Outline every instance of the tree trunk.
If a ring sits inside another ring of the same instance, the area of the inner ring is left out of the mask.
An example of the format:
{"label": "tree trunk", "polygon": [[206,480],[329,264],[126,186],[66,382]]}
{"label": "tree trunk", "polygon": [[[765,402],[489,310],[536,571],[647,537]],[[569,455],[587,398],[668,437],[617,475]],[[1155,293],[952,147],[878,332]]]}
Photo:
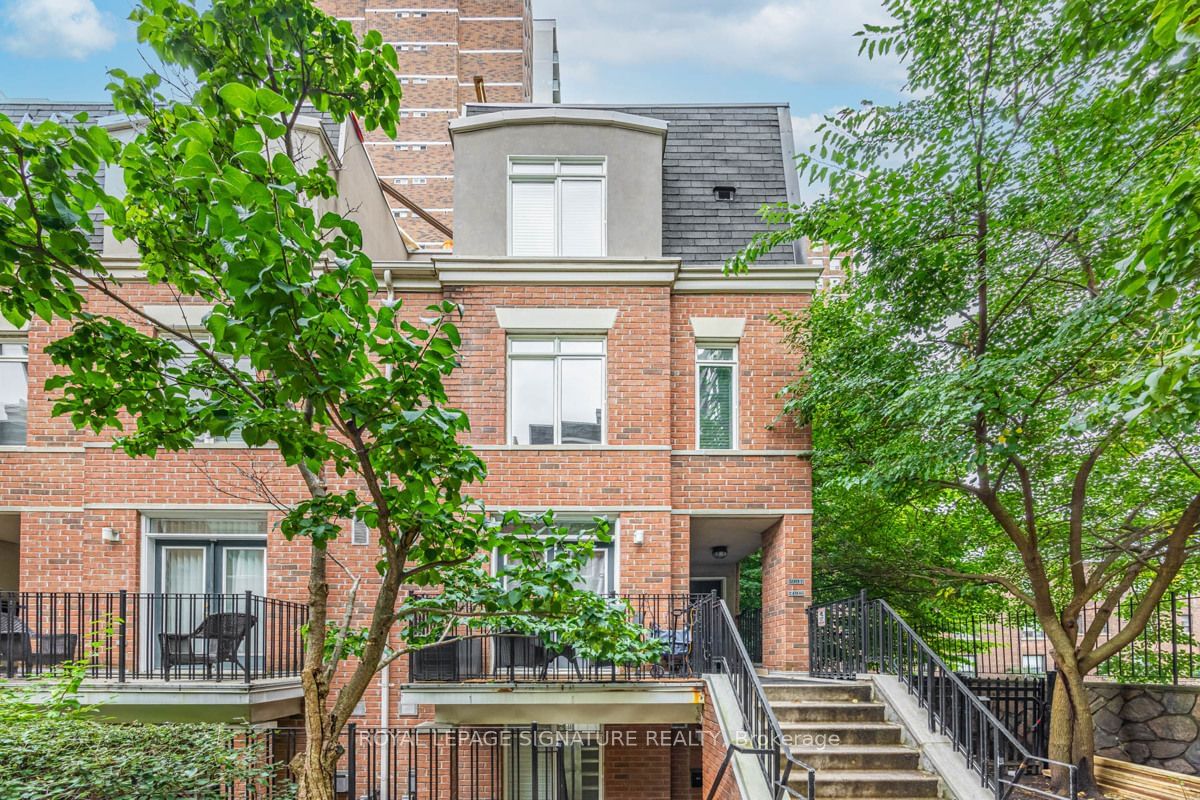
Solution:
{"label": "tree trunk", "polygon": [[297,790],[297,800],[335,800],[334,785],[335,773],[338,756],[336,742],[331,749],[329,742],[324,740],[322,732],[321,741],[308,740],[303,751],[294,758],[291,765],[296,780]]}
{"label": "tree trunk", "polygon": [[[1059,658],[1060,670],[1057,674],[1051,706],[1048,752],[1050,760],[1076,765],[1075,792],[1086,797],[1103,797],[1094,777],[1094,720],[1087,691],[1075,663]],[[1069,774],[1067,769],[1056,767],[1051,770],[1053,791],[1065,794],[1069,789]]]}

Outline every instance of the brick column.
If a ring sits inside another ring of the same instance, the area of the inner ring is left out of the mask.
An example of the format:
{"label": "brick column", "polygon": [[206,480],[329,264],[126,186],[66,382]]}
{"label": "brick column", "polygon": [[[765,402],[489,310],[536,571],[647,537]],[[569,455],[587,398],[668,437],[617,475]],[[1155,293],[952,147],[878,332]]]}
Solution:
{"label": "brick column", "polygon": [[[763,534],[762,600],[763,604],[763,666],[772,670],[805,671],[808,667],[808,643],[806,610],[811,600],[811,517],[807,515],[788,515]],[[790,583],[798,579],[804,583]]]}

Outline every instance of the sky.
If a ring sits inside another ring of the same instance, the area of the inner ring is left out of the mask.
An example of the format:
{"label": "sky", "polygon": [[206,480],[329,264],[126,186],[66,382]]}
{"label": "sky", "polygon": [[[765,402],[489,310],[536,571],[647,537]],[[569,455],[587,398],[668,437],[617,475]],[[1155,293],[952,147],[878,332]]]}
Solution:
{"label": "sky", "polygon": [[[858,39],[853,35],[866,23],[883,23],[888,20],[878,0],[533,0],[534,16],[557,18],[563,102],[569,103],[708,102],[789,102],[798,148],[805,149],[819,137],[814,131],[824,115],[861,101],[890,102],[899,99],[904,75],[900,63],[892,58],[870,60],[858,56]],[[139,48],[132,25],[126,19],[133,4],[130,0],[0,0],[0,91],[10,98],[49,98],[63,100],[105,100],[106,69],[121,68],[133,73],[145,71],[144,51]]]}

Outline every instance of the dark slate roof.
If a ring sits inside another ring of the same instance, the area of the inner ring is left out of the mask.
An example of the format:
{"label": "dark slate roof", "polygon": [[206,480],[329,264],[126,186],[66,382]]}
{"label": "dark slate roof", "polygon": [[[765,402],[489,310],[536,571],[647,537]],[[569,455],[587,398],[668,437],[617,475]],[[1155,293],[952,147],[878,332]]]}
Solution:
{"label": "dark slate roof", "polygon": [[[794,164],[790,111],[787,104],[589,105],[577,107],[613,110],[668,122],[663,165],[663,256],[680,258],[685,265],[719,265],[746,244],[754,234],[768,229],[758,213],[763,205],[797,200],[797,177]],[[799,243],[779,247],[757,260],[762,264],[800,264]],[[498,104],[468,104],[467,115],[534,107]],[[713,194],[716,186],[733,186],[736,190],[733,201],[718,201]]]}
{"label": "dark slate roof", "polygon": [[[74,117],[81,112],[88,112],[88,121],[93,123],[100,119],[117,113],[113,105],[106,102],[67,102],[42,99],[11,99],[0,95],[0,112],[19,126],[26,123],[36,124],[52,118],[62,124],[69,125],[74,124]],[[339,138],[344,126],[336,121],[327,113],[309,109],[318,118],[335,154],[339,154]],[[99,251],[103,245],[102,213],[98,210],[92,214],[94,224],[88,239],[92,247]],[[103,164],[97,176],[103,182]]]}
{"label": "dark slate roof", "polygon": [[[26,123],[37,124],[51,118],[63,125],[75,125],[74,117],[81,112],[87,112],[90,122],[94,122],[98,119],[113,114],[115,110],[111,103],[101,102],[56,102],[42,99],[28,100],[0,98],[0,114],[4,114],[15,124],[19,126]],[[101,249],[103,242],[102,212],[98,210],[92,213],[93,225],[88,237],[90,245],[97,250]],[[103,182],[103,164],[96,178]]]}
{"label": "dark slate roof", "polygon": [[[19,125],[25,122],[37,123],[52,117],[65,124],[72,124],[72,118],[81,111],[87,111],[91,122],[116,113],[112,104],[105,102],[64,102],[41,99],[26,100],[10,99],[0,95],[0,111]],[[306,111],[318,118],[322,128],[330,142],[334,153],[339,153],[339,139],[344,125],[335,121],[328,112],[320,112],[310,107]]]}

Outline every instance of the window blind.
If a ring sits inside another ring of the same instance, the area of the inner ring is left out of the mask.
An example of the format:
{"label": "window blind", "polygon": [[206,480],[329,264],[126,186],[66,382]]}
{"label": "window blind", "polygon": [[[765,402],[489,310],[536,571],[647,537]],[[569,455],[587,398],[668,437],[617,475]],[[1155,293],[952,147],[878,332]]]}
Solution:
{"label": "window blind", "polygon": [[699,371],[699,445],[701,449],[728,449],[733,447],[733,429],[732,425],[733,405],[733,366],[718,366],[702,365]]}
{"label": "window blind", "polygon": [[560,182],[561,202],[561,255],[566,256],[600,256],[604,254],[604,186],[601,180],[568,179]]}
{"label": "window blind", "polygon": [[551,256],[555,254],[555,184],[551,182],[513,182],[511,188],[511,216],[512,254],[526,256]]}

